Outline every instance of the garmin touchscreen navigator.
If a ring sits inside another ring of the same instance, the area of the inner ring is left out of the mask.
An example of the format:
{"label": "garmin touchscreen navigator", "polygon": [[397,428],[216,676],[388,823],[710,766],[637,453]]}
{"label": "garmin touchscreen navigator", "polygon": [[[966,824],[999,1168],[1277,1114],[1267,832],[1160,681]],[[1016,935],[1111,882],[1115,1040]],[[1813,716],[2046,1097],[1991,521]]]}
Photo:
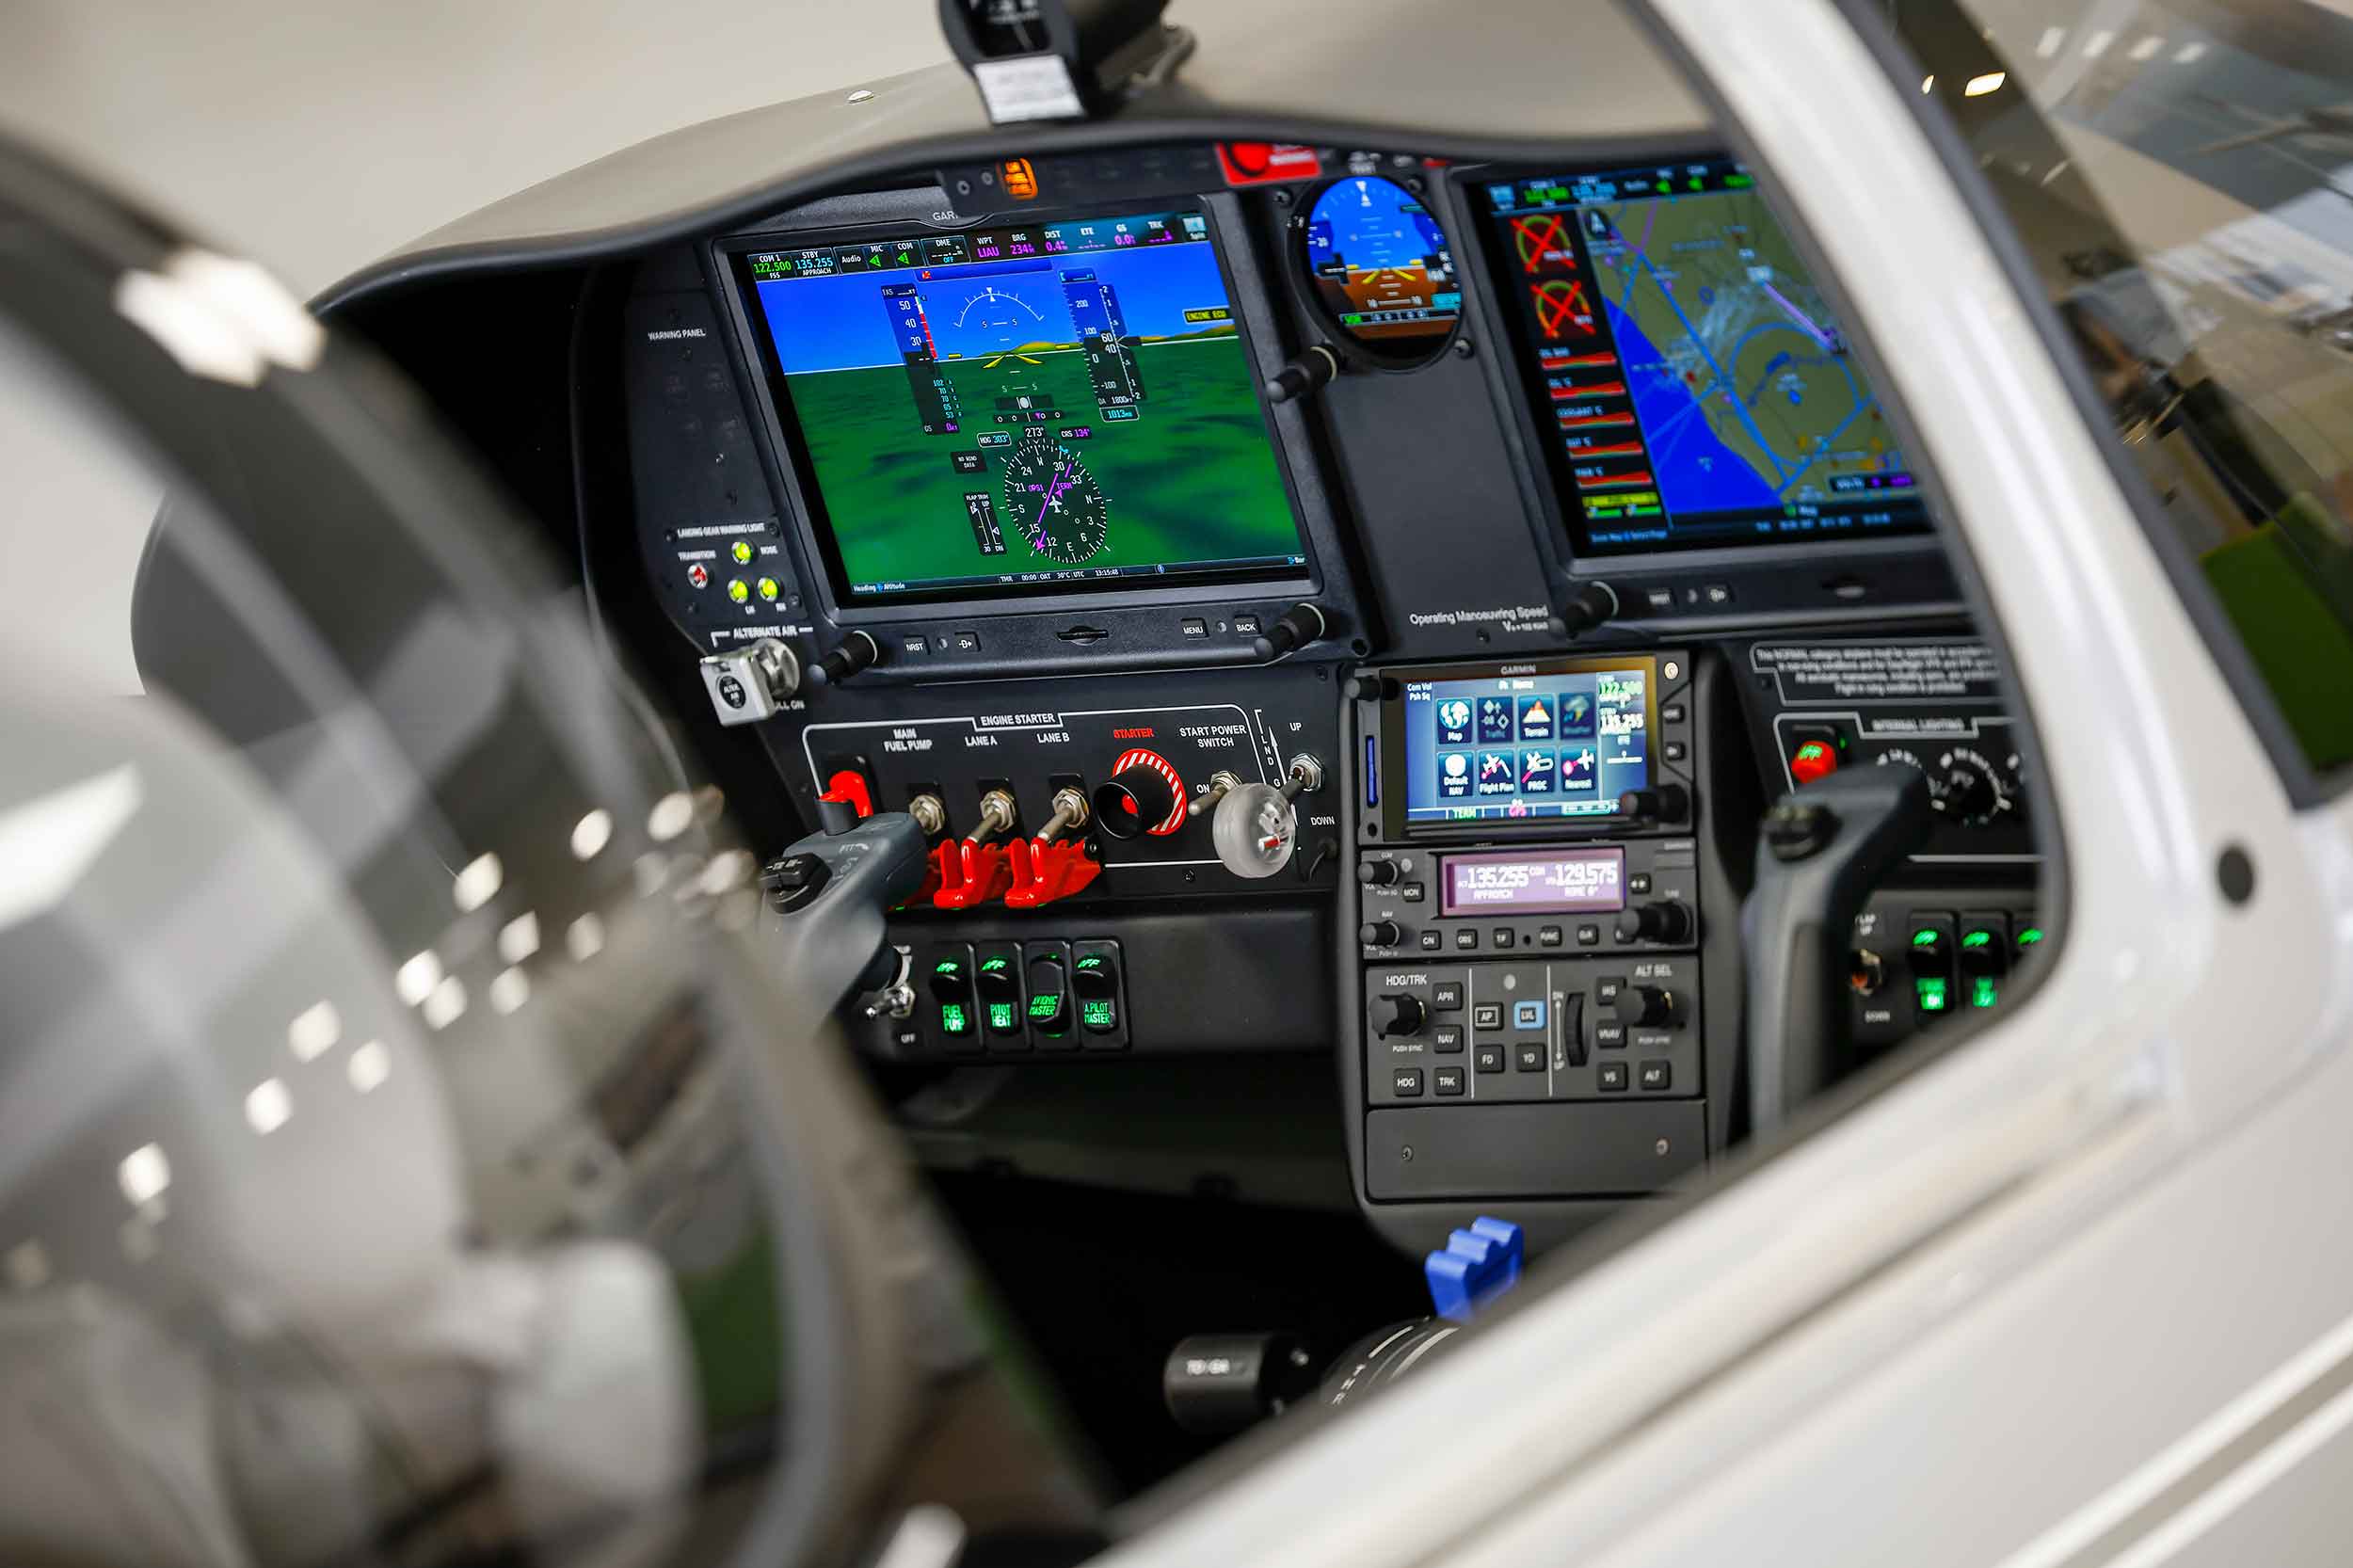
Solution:
{"label": "garmin touchscreen navigator", "polygon": [[1471,187],[1531,415],[1579,555],[1923,531],[1927,511],[1880,402],[1805,265],[1740,164],[1716,159],[1569,175],[1478,179]]}
{"label": "garmin touchscreen navigator", "polygon": [[1301,537],[1205,215],[1182,210],[735,252],[732,261],[765,357],[781,424],[799,459],[816,529],[845,603],[1021,591],[1039,585],[1145,586],[1157,582],[1300,576],[1306,566]]}
{"label": "garmin touchscreen navigator", "polygon": [[1649,786],[1653,664],[1646,659],[1552,672],[1404,681],[1401,688],[1404,823],[1408,830],[1417,825],[1613,816],[1624,792]]}

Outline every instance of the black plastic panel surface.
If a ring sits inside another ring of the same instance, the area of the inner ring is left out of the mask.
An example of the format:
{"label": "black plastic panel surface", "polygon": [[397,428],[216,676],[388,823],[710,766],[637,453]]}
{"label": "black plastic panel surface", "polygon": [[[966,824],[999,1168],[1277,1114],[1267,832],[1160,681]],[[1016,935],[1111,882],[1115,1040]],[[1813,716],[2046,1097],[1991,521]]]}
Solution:
{"label": "black plastic panel surface", "polygon": [[1374,1201],[1629,1196],[1653,1192],[1702,1168],[1705,1159],[1703,1109],[1697,1102],[1662,1100],[1651,1103],[1500,1105],[1471,1110],[1414,1108],[1378,1110],[1366,1116],[1365,1151],[1368,1192]]}

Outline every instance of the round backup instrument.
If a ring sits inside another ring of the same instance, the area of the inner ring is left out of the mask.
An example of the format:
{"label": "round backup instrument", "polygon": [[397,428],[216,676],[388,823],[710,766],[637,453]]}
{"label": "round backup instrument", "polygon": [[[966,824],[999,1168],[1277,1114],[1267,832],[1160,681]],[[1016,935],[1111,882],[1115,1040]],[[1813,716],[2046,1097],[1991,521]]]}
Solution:
{"label": "round backup instrument", "polygon": [[1395,365],[1424,362],[1439,352],[1452,334],[1461,312],[1461,291],[1447,233],[1417,195],[1393,180],[1370,175],[1347,177],[1325,187],[1312,205],[1301,230],[1302,260],[1317,300],[1334,327],[1374,359]]}

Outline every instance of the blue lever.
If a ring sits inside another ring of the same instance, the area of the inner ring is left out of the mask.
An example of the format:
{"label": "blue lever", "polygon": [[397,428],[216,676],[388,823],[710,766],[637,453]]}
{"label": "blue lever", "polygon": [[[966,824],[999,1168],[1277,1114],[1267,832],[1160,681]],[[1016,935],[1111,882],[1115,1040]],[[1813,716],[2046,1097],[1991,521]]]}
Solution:
{"label": "blue lever", "polygon": [[1481,1215],[1468,1228],[1452,1230],[1446,1250],[1430,1252],[1425,1260],[1425,1276],[1437,1315],[1457,1321],[1469,1321],[1474,1314],[1513,1288],[1520,1278],[1524,1258],[1524,1237],[1520,1226],[1510,1222]]}

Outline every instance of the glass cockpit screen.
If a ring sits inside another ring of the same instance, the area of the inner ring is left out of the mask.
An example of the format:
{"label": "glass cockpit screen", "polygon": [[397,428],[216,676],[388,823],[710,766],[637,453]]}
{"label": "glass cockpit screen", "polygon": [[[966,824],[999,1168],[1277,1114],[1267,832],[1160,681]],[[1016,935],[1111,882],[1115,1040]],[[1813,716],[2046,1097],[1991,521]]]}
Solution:
{"label": "glass cockpit screen", "polygon": [[1928,516],[1892,427],[1809,271],[1739,163],[1719,159],[1598,172],[1483,181],[1476,185],[1497,288],[1517,341],[1518,360],[1538,433],[1583,555],[1924,530]]}
{"label": "glass cockpit screen", "polygon": [[1648,664],[1551,674],[1407,680],[1402,690],[1407,824],[1421,824],[1615,815],[1621,794],[1650,783]]}
{"label": "glass cockpit screen", "polygon": [[779,411],[805,456],[818,527],[833,555],[844,599],[861,602],[1070,584],[1136,586],[1139,580],[1299,575],[1306,558],[1208,226],[1198,211],[1035,222],[1032,226],[742,253],[735,260],[755,317],[773,344]]}

